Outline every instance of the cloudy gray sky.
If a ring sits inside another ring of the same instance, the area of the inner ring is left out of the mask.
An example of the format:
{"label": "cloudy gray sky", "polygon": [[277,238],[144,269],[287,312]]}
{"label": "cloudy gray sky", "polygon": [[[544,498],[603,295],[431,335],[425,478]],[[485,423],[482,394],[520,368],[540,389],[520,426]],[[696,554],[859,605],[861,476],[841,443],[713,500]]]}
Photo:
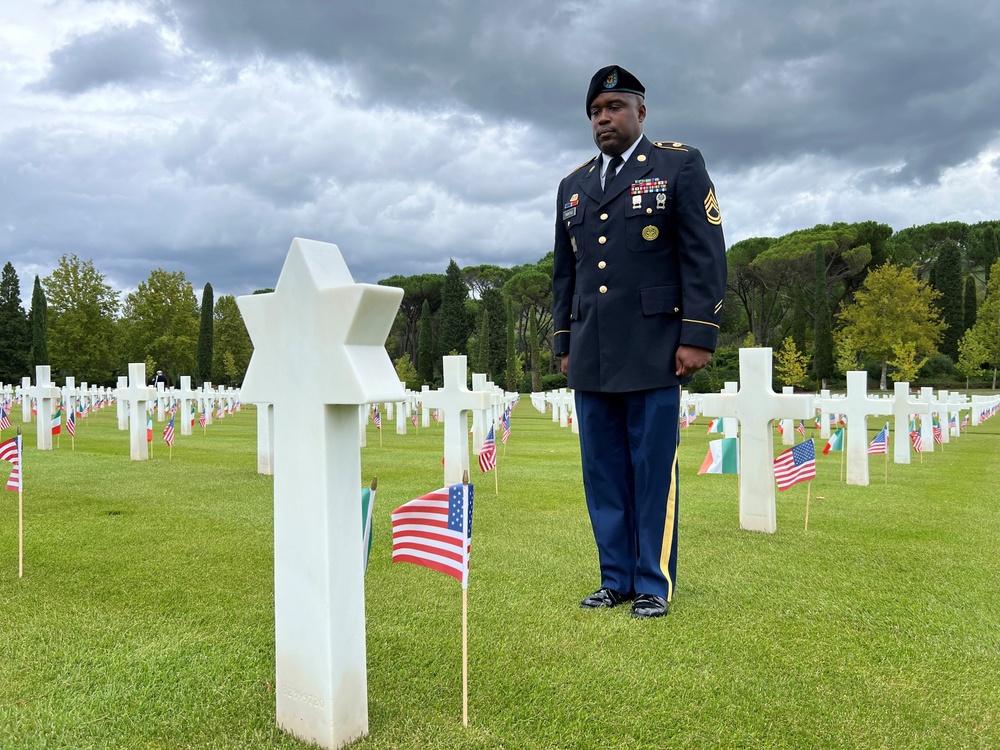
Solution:
{"label": "cloudy gray sky", "polygon": [[131,290],[155,268],[183,271],[197,290],[210,281],[217,297],[274,285],[293,236],[338,243],[357,281],[373,282],[392,274],[442,273],[450,257],[463,265],[532,263],[551,249],[558,179],[596,152],[583,107],[587,84],[598,67],[620,63],[647,86],[647,136],[692,143],[705,153],[723,211],[728,242],[775,235],[825,222],[875,220],[899,229],[935,221],[1000,219],[1000,2],[958,0],[841,0],[835,3],[785,0],[613,1],[336,0],[1,0],[0,5],[0,262],[14,262],[26,297],[35,274],[46,276],[64,252],[90,259],[116,289]]}

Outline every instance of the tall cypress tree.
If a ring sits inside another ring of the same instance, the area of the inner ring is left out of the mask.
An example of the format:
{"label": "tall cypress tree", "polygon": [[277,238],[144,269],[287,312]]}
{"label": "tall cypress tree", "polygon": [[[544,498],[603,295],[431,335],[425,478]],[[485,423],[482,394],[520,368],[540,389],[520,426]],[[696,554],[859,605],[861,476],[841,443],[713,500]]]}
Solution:
{"label": "tall cypress tree", "polygon": [[468,290],[462,278],[461,271],[452,258],[447,268],[445,281],[442,287],[442,302],[438,314],[438,350],[441,355],[448,355],[453,351],[459,354],[467,354],[469,331],[465,303],[468,296]]}
{"label": "tall cypress tree", "polygon": [[934,266],[933,285],[942,295],[937,301],[942,319],[946,326],[941,343],[940,350],[954,361],[958,359],[958,343],[964,331],[964,315],[962,299],[963,288],[961,274],[961,251],[955,240],[948,240],[943,243]]}
{"label": "tall cypress tree", "polygon": [[506,308],[504,296],[498,288],[490,288],[483,292],[481,302],[482,307],[489,312],[489,367],[488,371],[493,382],[499,385],[505,383],[507,353],[506,330]]}
{"label": "tall cypress tree", "polygon": [[531,373],[531,388],[533,392],[537,392],[541,390],[540,377],[540,349],[538,337],[537,310],[533,304],[530,311],[529,324],[529,350]]}
{"label": "tall cypress tree", "polygon": [[429,300],[425,299],[422,305],[419,327],[418,354],[418,375],[425,385],[433,383],[434,373],[434,367],[432,323]]}
{"label": "tall cypress tree", "polygon": [[17,382],[28,373],[29,337],[28,318],[23,308],[20,297],[20,284],[16,271],[11,263],[7,261],[0,275],[0,381],[7,383]]}
{"label": "tall cypress tree", "polygon": [[516,340],[515,335],[514,318],[511,299],[508,296],[505,301],[507,322],[506,341],[505,384],[505,389],[512,392],[519,390],[519,383],[516,382],[517,365]]}
{"label": "tall cypress tree", "polygon": [[49,365],[49,359],[47,345],[47,302],[37,274],[34,280],[31,309],[29,315],[31,330],[31,338],[29,362],[32,373],[37,365]]}
{"label": "tall cypress tree", "polygon": [[977,313],[977,290],[976,281],[973,275],[969,274],[966,279],[964,299],[964,330],[967,331],[973,327],[976,321]]}
{"label": "tall cypress tree", "polygon": [[199,383],[212,380],[212,365],[214,350],[214,293],[210,283],[206,283],[203,291],[201,309],[199,334],[196,363],[197,367],[197,379]]}
{"label": "tall cypress tree", "polygon": [[490,330],[489,309],[484,308],[482,312],[478,341],[478,352],[475,365],[475,372],[485,374],[490,378]]}
{"label": "tall cypress tree", "polygon": [[816,376],[824,386],[826,381],[833,376],[835,364],[834,355],[834,343],[832,333],[832,316],[826,280],[826,273],[825,250],[823,244],[817,244],[815,248],[816,260],[816,273],[814,291],[814,306],[815,316],[814,339],[814,370]]}

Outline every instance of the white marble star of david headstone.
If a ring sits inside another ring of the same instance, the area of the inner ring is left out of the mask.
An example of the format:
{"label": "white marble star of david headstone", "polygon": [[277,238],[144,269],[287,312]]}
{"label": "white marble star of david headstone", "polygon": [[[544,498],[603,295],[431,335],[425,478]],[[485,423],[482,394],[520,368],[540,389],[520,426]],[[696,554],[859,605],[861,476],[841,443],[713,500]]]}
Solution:
{"label": "white marble star of david headstone", "polygon": [[403,389],[383,346],[404,293],[398,288],[355,283],[337,245],[296,238],[292,243],[273,293],[239,297],[238,304],[255,348],[241,392],[246,402],[273,404],[275,580],[276,710],[279,727],[325,748],[338,748],[368,732],[367,682],[361,523],[361,473],[358,405],[403,398]]}

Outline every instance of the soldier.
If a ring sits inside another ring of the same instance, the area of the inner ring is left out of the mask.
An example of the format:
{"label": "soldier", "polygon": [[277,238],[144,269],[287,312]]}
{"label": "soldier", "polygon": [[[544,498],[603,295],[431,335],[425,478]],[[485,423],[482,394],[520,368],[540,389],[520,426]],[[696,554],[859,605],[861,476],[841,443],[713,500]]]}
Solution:
{"label": "soldier", "polygon": [[726,262],[721,213],[700,151],[678,142],[650,141],[641,132],[646,113],[643,84],[623,67],[610,65],[595,73],[587,94],[586,109],[600,153],[562,180],[558,192],[554,250],[553,307],[556,352],[562,355],[562,369],[575,393],[586,499],[599,554],[602,587],[581,601],[582,608],[611,608],[632,600],[632,615],[641,619],[666,615],[676,582],[678,484],[676,459],[680,387],[709,362],[717,340],[726,285]]}

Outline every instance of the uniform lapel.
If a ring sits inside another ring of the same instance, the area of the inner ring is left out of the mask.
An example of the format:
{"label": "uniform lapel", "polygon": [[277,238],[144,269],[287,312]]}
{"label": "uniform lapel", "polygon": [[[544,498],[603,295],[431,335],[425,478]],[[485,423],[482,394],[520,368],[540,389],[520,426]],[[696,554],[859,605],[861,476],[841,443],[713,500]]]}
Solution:
{"label": "uniform lapel", "polygon": [[590,198],[598,203],[602,202],[603,196],[600,179],[600,159],[595,157],[590,166],[580,180],[579,187]]}
{"label": "uniform lapel", "polygon": [[[626,190],[633,183],[647,174],[652,168],[649,158],[649,154],[652,147],[651,143],[644,135],[628,160],[619,172],[609,189],[598,199],[602,205],[609,202]],[[599,173],[595,170],[598,175],[597,186],[600,188]],[[643,156],[642,161],[637,157]]]}

